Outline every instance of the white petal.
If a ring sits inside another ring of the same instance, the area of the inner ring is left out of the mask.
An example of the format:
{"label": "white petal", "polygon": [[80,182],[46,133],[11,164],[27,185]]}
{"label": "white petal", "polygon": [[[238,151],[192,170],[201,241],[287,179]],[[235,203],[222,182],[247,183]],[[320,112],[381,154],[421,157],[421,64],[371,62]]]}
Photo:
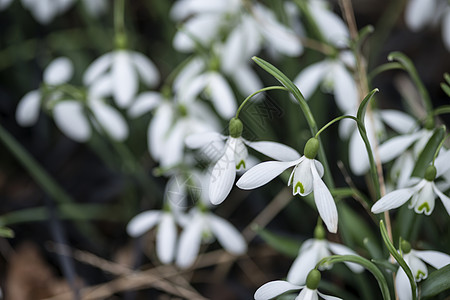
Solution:
{"label": "white petal", "polygon": [[[332,252],[338,255],[358,255],[356,252],[349,248],[343,245],[335,243],[329,242],[328,243],[329,248]],[[345,262],[345,263],[352,271],[356,273],[360,273],[364,271],[364,267],[358,264],[354,263],[349,263]]]}
{"label": "white petal", "polygon": [[446,150],[448,151],[441,151],[437,157],[434,164],[436,168],[437,173],[436,174],[436,178],[447,172],[449,169],[450,171],[450,150]]}
{"label": "white petal", "polygon": [[200,72],[204,69],[205,65],[204,61],[199,58],[195,58],[191,60],[180,70],[180,71],[174,80],[173,87],[175,91],[179,91],[181,89],[180,88],[184,87],[194,78],[198,76]]}
{"label": "white petal", "polygon": [[362,175],[368,171],[369,167],[369,161],[366,147],[360,135],[359,130],[355,129],[350,138],[349,149],[349,161],[350,167],[352,171],[355,175]]}
{"label": "white petal", "polygon": [[256,91],[262,89],[263,85],[260,79],[253,69],[246,65],[242,65],[233,71],[230,75],[234,81],[234,82],[239,90],[243,95],[249,95]]}
{"label": "white petal", "polygon": [[410,0],[406,8],[405,13],[405,20],[408,27],[414,31],[417,31],[424,27],[428,23],[430,23],[433,18],[435,14],[436,7],[435,5],[435,1],[425,0]]}
{"label": "white petal", "polygon": [[88,93],[88,97],[91,98],[98,98],[96,99],[104,98],[108,97],[112,95],[113,89],[114,84],[112,75],[108,73],[105,74],[99,77],[93,82],[89,88]]}
{"label": "white petal", "polygon": [[299,159],[301,157],[299,153],[295,150],[288,146],[279,143],[267,141],[252,142],[248,141],[244,141],[247,145],[261,153],[276,160],[285,161],[290,161]]}
{"label": "white petal", "polygon": [[354,80],[352,76],[346,69],[343,65],[339,63],[335,63],[333,68],[334,92],[336,102],[338,106],[341,110],[343,112],[353,111],[358,105],[359,101],[358,91]]}
{"label": "white petal", "polygon": [[450,50],[450,8],[447,7],[447,8],[442,21],[442,36],[444,44],[449,52]]}
{"label": "white petal", "polygon": [[160,211],[151,210],[149,211],[145,211],[139,214],[132,218],[128,224],[126,229],[128,234],[133,237],[139,236],[143,234],[152,228],[157,224],[160,219],[161,215]]}
{"label": "white petal", "polygon": [[379,112],[381,117],[386,124],[397,132],[403,134],[410,132],[417,126],[417,122],[414,118],[407,114],[401,111],[395,110],[380,110]]}
{"label": "white petal", "polygon": [[336,205],[332,196],[329,190],[318,174],[316,168],[312,164],[311,169],[313,177],[313,186],[315,202],[318,210],[319,214],[330,232],[335,233],[337,232],[338,222],[338,215]]}
{"label": "white petal", "polygon": [[448,197],[444,194],[435,186],[433,186],[433,189],[434,191],[438,196],[441,200],[449,216],[450,216],[450,198]]}
{"label": "white petal", "polygon": [[53,116],[56,124],[60,130],[70,138],[78,142],[83,142],[87,141],[90,137],[91,133],[91,129],[88,120],[84,114],[82,104],[76,101],[68,100],[70,101],[63,101],[55,105],[53,112]]}
{"label": "white petal", "polygon": [[221,68],[228,74],[233,74],[234,70],[238,69],[242,63],[243,59],[247,59],[242,56],[245,45],[245,39],[243,30],[242,23],[233,29],[233,30],[229,35],[225,42],[223,50],[221,53],[221,63],[222,61]]}
{"label": "white petal", "polygon": [[106,0],[86,0],[82,3],[86,6],[87,11],[93,16],[98,16],[106,11],[108,7],[108,2],[107,4]]}
{"label": "white petal", "polygon": [[312,290],[307,287],[305,287],[299,294],[295,299],[296,300],[318,300],[318,296],[317,289],[313,290]]}
{"label": "white petal", "polygon": [[412,293],[410,283],[408,278],[406,274],[403,269],[399,266],[395,280],[395,286],[399,300],[411,300],[412,298]]}
{"label": "white petal", "polygon": [[175,20],[182,20],[192,14],[218,13],[224,12],[229,9],[228,5],[233,1],[222,1],[218,0],[214,1],[206,0],[182,0],[174,3],[171,9],[170,14],[171,18]]}
{"label": "white petal", "polygon": [[307,158],[304,158],[294,169],[288,181],[288,185],[292,185],[293,189],[293,195],[298,194],[302,196],[305,196],[309,194],[313,191],[313,178],[311,168],[311,166],[315,161]]}
{"label": "white petal", "polygon": [[223,77],[219,73],[215,72],[211,72],[209,75],[209,83],[208,88],[211,95],[211,99],[213,103],[215,108],[220,115],[225,118],[229,118],[233,117],[236,112],[237,108],[236,104],[236,100],[232,91],[229,85]]}
{"label": "white petal", "polygon": [[402,205],[410,199],[415,192],[415,188],[406,188],[402,189],[396,190],[387,194],[380,199],[372,206],[371,211],[374,213],[380,213],[392,209],[396,208]]}
{"label": "white petal", "polygon": [[233,186],[235,180],[236,174],[236,166],[234,157],[235,153],[234,154],[236,139],[230,137],[227,142],[226,147],[225,153],[223,155],[215,165],[212,171],[210,180],[209,193],[209,197],[212,204],[217,205],[223,202],[230,192]]}
{"label": "white petal", "polygon": [[57,13],[57,9],[55,9],[53,1],[47,0],[42,0],[37,4],[29,5],[30,7],[29,8],[34,17],[39,23],[43,24],[47,24],[52,21],[52,20],[55,16]]}
{"label": "white petal", "polygon": [[141,116],[157,107],[163,100],[161,94],[160,94],[156,92],[144,92],[140,94],[139,94],[135,101],[133,103],[128,110],[128,115],[131,117],[136,118]]}
{"label": "white petal", "polygon": [[175,253],[176,241],[177,236],[175,222],[172,213],[162,213],[161,220],[158,229],[156,240],[156,249],[158,257],[163,264],[168,264],[172,262],[174,258]]}
{"label": "white petal", "polygon": [[174,125],[166,134],[166,139],[163,146],[163,150],[161,154],[160,161],[161,167],[171,167],[178,164],[182,162],[183,158],[184,140],[188,127],[187,123],[185,119],[179,119]]}
{"label": "white petal", "polygon": [[189,104],[198,97],[200,93],[204,90],[208,83],[208,74],[202,74],[195,77],[188,82],[186,86],[181,92],[179,90],[180,98],[180,102],[183,103],[189,103]]}
{"label": "white petal", "polygon": [[264,162],[259,164],[249,170],[237,181],[236,185],[240,188],[245,190],[254,189],[259,187],[269,182],[288,168],[297,164],[301,159],[293,161],[285,162],[272,161]]}
{"label": "white petal", "polygon": [[329,64],[326,60],[318,63],[313,64],[303,69],[303,70],[294,80],[294,84],[299,87],[300,90],[304,97],[308,100],[312,95],[317,88],[319,84],[323,79],[329,69]]}
{"label": "white petal", "polygon": [[229,252],[236,255],[240,255],[244,254],[247,250],[247,246],[243,236],[236,230],[237,229],[226,220],[212,214],[208,214],[209,223],[212,231],[217,238],[221,245]]}
{"label": "white petal", "polygon": [[301,249],[298,256],[294,261],[287,275],[287,281],[297,284],[305,284],[308,273],[312,270],[320,259],[319,255],[319,251],[317,251],[317,247],[313,245],[313,246],[308,249],[303,250]]}
{"label": "white petal", "polygon": [[95,60],[88,68],[84,74],[83,79],[83,81],[85,85],[89,85],[93,83],[99,76],[106,72],[107,69],[111,66],[113,57],[113,53],[106,53]]}
{"label": "white petal", "polygon": [[17,106],[16,113],[16,119],[19,125],[24,126],[32,126],[37,122],[40,110],[41,99],[41,95],[39,90],[34,90],[29,92],[22,98]]}
{"label": "white petal", "polygon": [[50,85],[59,85],[68,82],[72,78],[74,70],[71,60],[66,57],[60,57],[53,60],[48,66],[45,70],[43,74],[43,81]]}
{"label": "white petal", "polygon": [[318,291],[317,290],[318,295],[324,299],[327,300],[342,300],[342,298],[337,297],[329,295],[324,294]]}
{"label": "white petal", "polygon": [[173,41],[173,45],[175,49],[181,52],[189,52],[195,49],[195,43],[191,37],[194,37],[196,41],[203,45],[209,44],[217,35],[221,20],[214,15],[206,14],[208,15],[196,15],[191,18],[184,24],[183,28],[176,33]]}
{"label": "white petal", "polygon": [[132,58],[134,65],[140,76],[143,82],[148,86],[153,87],[158,83],[159,79],[159,73],[156,67],[151,60],[144,55],[138,52],[133,52],[132,54]]}
{"label": "white petal", "polygon": [[0,10],[2,10],[8,7],[12,1],[13,0],[0,0]]}
{"label": "white petal", "polygon": [[302,286],[295,285],[285,281],[277,280],[279,281],[272,281],[267,283],[262,286],[255,292],[254,297],[255,300],[266,300],[271,299],[284,293],[288,291],[294,290],[298,290],[302,288]]}
{"label": "white petal", "polygon": [[194,262],[198,254],[201,242],[204,225],[205,220],[203,215],[198,214],[193,216],[192,220],[188,224],[183,231],[180,236],[177,253],[176,264],[181,268],[189,268]]}
{"label": "white petal", "polygon": [[223,140],[224,138],[222,135],[216,132],[206,132],[204,133],[200,133],[188,135],[185,139],[185,142],[188,148],[195,149],[197,149],[205,146],[212,142],[217,141]]}
{"label": "white petal", "polygon": [[409,209],[410,208],[414,207],[415,212],[419,214],[421,213],[425,213],[425,215],[430,215],[434,209],[435,203],[435,196],[433,190],[433,183],[423,179],[424,184],[422,188],[416,193],[413,196],[409,205]]}
{"label": "white petal", "polygon": [[117,110],[111,106],[106,104],[101,101],[94,101],[96,100],[90,102],[90,106],[94,114],[96,119],[103,130],[105,130],[107,134],[117,141],[121,141],[125,140],[128,136],[128,126],[125,120],[121,114]]}
{"label": "white petal", "polygon": [[331,11],[324,7],[323,3],[318,1],[311,1],[310,11],[314,18],[316,22],[319,29],[326,39],[332,43],[338,46],[345,46],[349,35],[348,30],[342,19],[341,19],[335,14]]}
{"label": "white petal", "polygon": [[379,155],[382,162],[387,162],[397,157],[401,154],[415,142],[422,134],[419,132],[417,132],[412,134],[404,135],[397,136],[390,139],[379,146]]}
{"label": "white petal", "polygon": [[450,264],[450,255],[440,252],[431,250],[423,251],[417,250],[413,250],[414,255],[415,255],[427,263],[434,267],[434,268],[439,269],[449,264]]}
{"label": "white petal", "polygon": [[128,107],[131,103],[138,89],[138,80],[137,75],[128,52],[124,50],[120,50],[115,53],[111,71],[112,71],[113,85],[113,92],[116,103],[120,108]]}
{"label": "white petal", "polygon": [[148,147],[150,153],[155,160],[159,160],[164,149],[165,138],[168,131],[172,123],[173,118],[173,114],[172,107],[166,103],[162,103],[157,110],[149,126],[147,135]]}

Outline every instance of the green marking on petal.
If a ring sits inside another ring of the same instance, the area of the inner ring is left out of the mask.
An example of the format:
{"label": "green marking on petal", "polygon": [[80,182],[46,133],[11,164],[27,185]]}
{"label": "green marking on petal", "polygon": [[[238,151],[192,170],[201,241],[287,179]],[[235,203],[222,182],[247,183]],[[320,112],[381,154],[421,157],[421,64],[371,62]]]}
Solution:
{"label": "green marking on petal", "polygon": [[431,209],[430,208],[429,204],[426,202],[425,202],[422,204],[417,208],[419,212],[423,212],[425,210],[427,213],[430,212]]}
{"label": "green marking on petal", "polygon": [[244,170],[246,168],[245,163],[245,162],[246,161],[242,160],[236,165],[236,169],[239,170],[240,170],[241,166],[242,166]]}
{"label": "green marking on petal", "polygon": [[418,269],[416,276],[416,280],[419,281],[420,279],[425,277],[426,275],[423,271],[419,270]]}
{"label": "green marking on petal", "polygon": [[297,190],[300,189],[300,193],[303,194],[304,192],[304,187],[300,181],[298,181],[295,186],[295,190],[294,188],[295,192],[299,191]]}

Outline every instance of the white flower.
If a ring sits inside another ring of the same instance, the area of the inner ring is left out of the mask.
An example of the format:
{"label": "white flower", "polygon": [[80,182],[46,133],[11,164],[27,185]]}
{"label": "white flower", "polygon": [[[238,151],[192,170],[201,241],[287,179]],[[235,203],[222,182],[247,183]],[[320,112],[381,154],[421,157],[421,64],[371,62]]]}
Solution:
{"label": "white flower", "polygon": [[6,9],[12,2],[12,0],[0,0],[0,10]]}
{"label": "white flower", "polygon": [[[436,161],[436,167],[434,173],[428,174],[428,168],[424,179],[412,178],[410,181],[409,187],[396,190],[387,194],[377,201],[372,207],[371,211],[374,213],[379,213],[399,207],[411,199],[411,203],[409,204],[409,208],[414,208],[416,213],[425,213],[426,215],[430,215],[434,209],[435,203],[435,198],[439,197],[448,213],[450,216],[450,198],[438,189],[434,181],[437,177],[441,176],[444,172],[448,171],[450,167],[447,163],[443,163],[443,155],[440,161]],[[446,160],[450,159],[450,154],[448,151],[445,156]]]}
{"label": "white flower", "polygon": [[358,90],[352,74],[348,71],[346,66],[354,67],[355,63],[353,54],[348,51],[342,51],[337,59],[327,59],[311,65],[307,67],[294,79],[294,83],[298,86],[300,90],[306,99],[310,98],[321,82],[325,91],[334,93],[336,103],[340,110],[346,113],[348,112],[355,111],[359,102]]}
{"label": "white flower", "polygon": [[245,173],[236,183],[239,188],[247,190],[257,188],[267,183],[280,174],[289,167],[295,166],[289,178],[288,185],[292,184],[293,190],[293,195],[298,194],[305,196],[313,192],[317,208],[320,215],[330,232],[337,233],[338,218],[336,206],[332,196],[330,192],[321,178],[324,172],[322,164],[317,160],[308,158],[304,155],[299,159],[291,161],[272,161],[260,163]]}
{"label": "white flower", "polygon": [[[290,160],[298,158],[300,156],[294,149],[279,143],[267,141],[252,142],[248,141],[241,137],[236,138],[231,136],[226,137],[214,132],[203,134],[191,135],[186,138],[187,146],[194,149],[202,148],[203,152],[209,153],[213,151],[220,155],[211,173],[209,188],[209,198],[212,204],[217,205],[223,202],[228,195],[232,188],[236,177],[236,171],[244,169],[248,166],[248,151],[246,145],[265,155],[278,160]],[[225,139],[227,140],[223,149],[216,149],[217,142]]]}
{"label": "white flower", "polygon": [[29,9],[34,18],[41,24],[47,24],[51,22],[56,16],[56,15],[61,14],[68,10],[74,2],[74,0],[22,0],[22,4],[25,8]]}
{"label": "white flower", "polygon": [[296,285],[286,281],[277,280],[269,282],[260,287],[255,293],[254,298],[256,300],[267,300],[272,299],[286,292],[298,290],[301,290],[300,294],[294,299],[299,300],[317,300],[319,296],[326,300],[337,300],[342,298],[335,297],[321,293],[316,289],[311,289],[306,286],[300,285]]}
{"label": "white flower", "polygon": [[[341,255],[357,255],[353,250],[343,245],[331,242],[324,239],[317,239],[315,238],[306,240],[302,245],[297,256],[290,269],[287,276],[287,280],[292,283],[299,284],[305,284],[308,273],[313,269],[320,260],[331,255],[330,253]],[[353,263],[349,263],[345,263],[353,272],[358,273],[362,272],[364,268],[357,264]],[[321,268],[331,268],[331,265],[327,266],[322,265]]]}
{"label": "white flower", "polygon": [[127,231],[130,236],[137,237],[156,226],[157,226],[156,248],[156,252],[161,262],[165,264],[171,263],[174,259],[176,246],[177,232],[174,216],[170,211],[149,210],[151,211],[145,211],[133,217],[127,226]]}
{"label": "white flower", "polygon": [[[27,93],[19,102],[16,111],[16,121],[22,126],[32,126],[37,122],[41,105],[42,97],[44,96],[40,90],[34,90]],[[55,86],[63,84],[67,82],[72,78],[74,70],[71,60],[66,57],[59,57],[51,61],[43,73],[43,84],[51,86]],[[50,101],[57,99],[60,95],[50,95],[49,100]]]}
{"label": "white flower", "polygon": [[[428,274],[428,269],[424,262],[425,262],[437,269],[439,269],[449,264],[450,264],[450,256],[444,253],[436,251],[426,251],[412,250],[408,253],[403,255],[403,258],[411,270],[415,280],[417,282],[427,278]],[[397,293],[399,300],[408,300],[412,299],[412,293],[410,283],[408,278],[402,267],[400,267],[397,272],[395,280],[395,285]]]}
{"label": "white flower", "polygon": [[245,241],[241,234],[226,220],[217,216],[210,212],[203,212],[196,208],[195,208],[190,211],[190,219],[180,236],[178,247],[176,262],[177,265],[182,268],[189,268],[194,262],[198,254],[202,241],[212,242],[211,238],[215,236],[220,244],[224,247],[225,250],[235,255],[243,255],[247,250],[247,246]]}
{"label": "white flower", "polygon": [[127,50],[116,50],[105,54],[96,59],[88,68],[85,73],[83,79],[84,82],[91,90],[102,89],[104,94],[112,94],[117,105],[122,108],[129,107],[133,101],[138,91],[139,83],[139,77],[146,86],[155,86],[159,79],[159,73],[152,61],[142,54],[138,52]]}

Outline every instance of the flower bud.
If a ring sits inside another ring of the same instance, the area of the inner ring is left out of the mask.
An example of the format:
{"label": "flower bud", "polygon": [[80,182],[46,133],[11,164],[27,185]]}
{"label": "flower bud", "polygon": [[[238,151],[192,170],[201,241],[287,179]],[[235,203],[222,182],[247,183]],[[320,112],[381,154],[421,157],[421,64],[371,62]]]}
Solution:
{"label": "flower bud", "polygon": [[234,138],[238,138],[241,137],[243,129],[243,125],[241,121],[237,118],[232,118],[229,123],[229,132],[230,136]]}
{"label": "flower bud", "polygon": [[429,165],[425,171],[425,173],[424,178],[428,181],[434,181],[434,180],[436,176],[437,171],[434,165]]}
{"label": "flower bud", "polygon": [[304,154],[307,158],[312,159],[313,159],[316,157],[318,150],[319,146],[319,142],[317,138],[310,138],[307,142],[304,148]]}
{"label": "flower bud", "polygon": [[406,254],[410,252],[411,250],[411,246],[409,242],[405,240],[402,240],[401,245],[402,246],[400,246],[403,253],[404,254]]}
{"label": "flower bud", "polygon": [[318,286],[321,279],[321,273],[316,269],[312,269],[309,273],[306,280],[306,287],[312,290],[316,290]]}

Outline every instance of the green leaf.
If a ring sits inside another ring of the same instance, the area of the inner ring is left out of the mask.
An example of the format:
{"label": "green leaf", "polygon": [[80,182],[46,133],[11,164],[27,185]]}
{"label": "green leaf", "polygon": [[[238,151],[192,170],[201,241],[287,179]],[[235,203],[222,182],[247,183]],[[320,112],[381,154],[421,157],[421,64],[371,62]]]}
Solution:
{"label": "green leaf", "polygon": [[433,160],[435,156],[436,151],[440,145],[444,137],[446,132],[445,127],[441,127],[436,129],[428,142],[423,150],[420,154],[418,158],[415,166],[412,173],[412,177],[417,177],[421,178],[425,175],[425,170],[430,164]]}
{"label": "green leaf", "polygon": [[393,256],[400,266],[405,272],[410,282],[412,293],[413,300],[416,300],[416,285],[412,272],[406,263],[403,258],[398,252],[390,240],[385,226],[383,220],[381,220],[380,223],[380,229],[383,240],[391,255]]}
{"label": "green leaf", "polygon": [[0,237],[9,238],[13,238],[14,236],[15,235],[13,230],[7,227],[0,227]]}
{"label": "green leaf", "polygon": [[266,229],[261,228],[257,226],[253,226],[253,230],[257,231],[258,235],[270,246],[279,252],[288,256],[295,258],[298,254],[300,247],[302,243],[296,239],[290,238],[276,234]]}
{"label": "green leaf", "polygon": [[447,95],[448,96],[450,97],[450,86],[444,83],[441,83],[440,85],[442,89]]}
{"label": "green leaf", "polygon": [[450,289],[450,265],[448,265],[431,273],[425,281],[421,285],[421,297],[426,298],[432,297],[446,290]]}

